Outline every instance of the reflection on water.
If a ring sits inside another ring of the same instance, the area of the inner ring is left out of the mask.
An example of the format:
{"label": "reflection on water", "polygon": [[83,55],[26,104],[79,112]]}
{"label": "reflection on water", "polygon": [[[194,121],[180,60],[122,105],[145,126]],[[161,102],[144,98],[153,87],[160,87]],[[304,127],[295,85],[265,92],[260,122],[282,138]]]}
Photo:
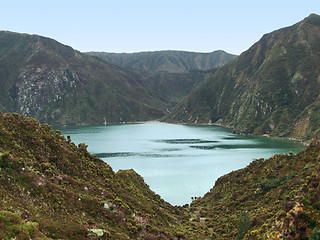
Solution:
{"label": "reflection on water", "polygon": [[241,149],[258,148],[274,148],[274,146],[268,146],[264,144],[217,144],[215,145],[201,145],[189,146],[192,148],[202,149],[206,150],[223,149]]}
{"label": "reflection on water", "polygon": [[156,157],[157,158],[162,158],[178,157],[182,157],[185,155],[181,155],[163,154],[150,153],[146,153],[138,152],[140,153],[132,152],[118,152],[114,153],[95,153],[96,156],[100,158],[104,158],[119,157],[127,157],[131,156],[140,157],[148,157],[152,158]]}
{"label": "reflection on water", "polygon": [[116,172],[120,169],[133,169],[143,177],[148,185],[165,200],[175,205],[181,205],[191,202],[191,197],[203,195],[212,188],[218,177],[230,172],[244,167],[256,158],[266,158],[278,153],[297,152],[303,148],[300,144],[289,141],[264,137],[242,136],[233,134],[229,129],[215,126],[198,126],[178,125],[162,123],[145,123],[143,124],[133,124],[106,126],[88,126],[66,127],[60,129],[65,135],[69,135],[75,143],[85,142],[88,146],[88,150],[109,164]]}
{"label": "reflection on water", "polygon": [[165,139],[163,140],[154,140],[154,142],[160,142],[172,144],[189,144],[206,143],[215,143],[219,141],[213,141],[197,139]]}

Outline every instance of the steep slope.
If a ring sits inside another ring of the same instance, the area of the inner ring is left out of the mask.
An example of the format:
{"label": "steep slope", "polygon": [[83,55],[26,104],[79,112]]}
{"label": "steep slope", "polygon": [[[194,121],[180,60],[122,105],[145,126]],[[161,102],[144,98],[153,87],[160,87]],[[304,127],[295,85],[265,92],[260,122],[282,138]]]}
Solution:
{"label": "steep slope", "polygon": [[320,103],[319,95],[320,87],[320,43],[320,16],[313,14],[302,21],[290,27],[284,28],[265,35],[248,50],[233,61],[217,70],[215,74],[204,82],[173,110],[167,121],[188,122],[217,123],[234,127],[236,131],[244,133],[265,134],[280,136],[293,136],[301,138],[319,137],[320,121],[319,117]]}
{"label": "steep slope", "polygon": [[0,98],[0,104],[3,110],[21,113],[25,115],[34,117],[43,122],[59,124],[81,124],[130,121],[156,119],[163,116],[166,108],[157,92],[153,91],[142,78],[141,74],[122,69],[115,65],[110,64],[74,50],[51,39],[34,35],[20,34],[8,32],[0,32],[0,87],[1,91]]}
{"label": "steep slope", "polygon": [[118,65],[123,67],[144,70],[149,71],[177,73],[183,73],[188,72],[194,70],[208,70],[217,68],[222,66],[228,62],[232,61],[236,56],[220,50],[209,53],[201,53],[181,51],[161,51],[149,52],[127,53],[118,53],[96,52],[88,52],[87,54],[98,57],[104,60]]}
{"label": "steep slope", "polygon": [[[16,237],[20,239],[47,239],[43,236],[54,239],[108,239],[176,239],[185,237],[193,239],[195,235],[202,236],[201,232],[189,223],[182,208],[174,207],[162,200],[160,196],[151,191],[140,176],[131,170],[114,173],[110,166],[95,156],[88,153],[85,144],[81,144],[77,147],[69,138],[65,139],[59,131],[53,131],[48,124],[41,125],[37,121],[15,114],[0,114],[0,234],[0,239],[10,239]],[[194,228],[194,232],[186,230]]]}
{"label": "steep slope", "polygon": [[17,114],[0,114],[0,238],[35,239],[237,239],[318,239],[320,232],[320,201],[320,142],[313,142],[303,151],[297,154],[280,154],[267,159],[254,160],[248,167],[230,173],[218,179],[212,189],[204,196],[183,207],[173,207],[149,189],[141,177],[132,170],[121,171],[114,173],[110,166],[95,156],[88,153],[85,144],[75,145],[67,135],[67,139],[58,131],[53,131],[50,126]]}
{"label": "steep slope", "polygon": [[216,239],[319,239],[320,234],[320,225],[319,221],[320,217],[320,142],[312,142],[305,150],[295,155],[294,154],[276,155],[267,160],[263,159],[254,160],[248,167],[223,176],[217,180],[214,187],[203,197],[198,199],[191,204],[192,216],[192,220],[212,232]]}
{"label": "steep slope", "polygon": [[184,73],[179,73],[157,72],[145,72],[140,70],[141,75],[143,75],[145,80],[155,92],[162,96],[163,101],[166,105],[169,111],[171,109],[185,97],[199,84],[205,80],[207,76],[209,76],[213,72],[217,70],[215,69],[211,70],[205,71],[192,71]]}

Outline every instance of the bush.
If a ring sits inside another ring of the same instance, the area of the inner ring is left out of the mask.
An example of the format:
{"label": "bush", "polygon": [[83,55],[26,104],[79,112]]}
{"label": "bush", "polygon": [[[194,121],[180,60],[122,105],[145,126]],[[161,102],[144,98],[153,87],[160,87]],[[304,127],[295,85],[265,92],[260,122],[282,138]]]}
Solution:
{"label": "bush", "polygon": [[314,228],[313,233],[309,235],[309,240],[319,240],[320,238],[320,228]]}
{"label": "bush", "polygon": [[0,159],[0,168],[7,168],[11,165],[10,164],[8,160],[10,153],[8,152],[4,152],[6,153],[1,154]]}
{"label": "bush", "polygon": [[252,224],[250,214],[248,211],[245,211],[241,213],[239,217],[238,227],[238,231],[237,240],[241,240],[252,227]]}
{"label": "bush", "polygon": [[264,193],[266,193],[270,191],[271,189],[276,188],[280,185],[280,181],[279,179],[274,177],[275,178],[267,179],[263,180],[260,184],[261,187]]}

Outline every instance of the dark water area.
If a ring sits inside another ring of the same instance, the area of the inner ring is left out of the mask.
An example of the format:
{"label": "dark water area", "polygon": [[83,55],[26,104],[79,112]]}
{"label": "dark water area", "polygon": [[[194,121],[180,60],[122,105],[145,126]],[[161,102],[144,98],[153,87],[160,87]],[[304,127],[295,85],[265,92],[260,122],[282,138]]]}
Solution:
{"label": "dark water area", "polygon": [[266,158],[279,153],[298,152],[304,148],[300,143],[287,140],[265,137],[245,136],[233,134],[230,129],[216,126],[197,126],[181,125],[153,122],[151,123],[133,124],[102,126],[80,126],[59,128],[65,136],[70,135],[73,142],[78,143],[83,142],[87,144],[89,152],[96,155],[110,165],[115,172],[121,169],[133,169],[143,177],[150,188],[164,199],[174,205],[182,205],[191,202],[191,197],[197,197],[202,196],[212,188],[219,177],[232,171],[245,167],[253,160],[259,158]]}

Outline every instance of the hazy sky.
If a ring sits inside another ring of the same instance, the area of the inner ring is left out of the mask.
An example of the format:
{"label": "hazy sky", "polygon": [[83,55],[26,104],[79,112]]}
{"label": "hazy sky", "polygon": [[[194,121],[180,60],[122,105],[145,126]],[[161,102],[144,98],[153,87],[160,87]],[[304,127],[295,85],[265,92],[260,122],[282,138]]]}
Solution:
{"label": "hazy sky", "polygon": [[266,1],[248,0],[196,0],[192,1],[186,0],[92,0],[85,1],[81,0],[1,0],[0,11],[0,30],[6,30],[23,33],[36,34],[52,38],[62,43],[81,51],[129,52],[166,50],[180,50],[204,52],[209,52],[220,49],[224,50],[230,53],[239,54],[244,51],[261,38],[263,34],[295,23],[305,18],[311,13],[320,14],[320,0],[270,0]]}

